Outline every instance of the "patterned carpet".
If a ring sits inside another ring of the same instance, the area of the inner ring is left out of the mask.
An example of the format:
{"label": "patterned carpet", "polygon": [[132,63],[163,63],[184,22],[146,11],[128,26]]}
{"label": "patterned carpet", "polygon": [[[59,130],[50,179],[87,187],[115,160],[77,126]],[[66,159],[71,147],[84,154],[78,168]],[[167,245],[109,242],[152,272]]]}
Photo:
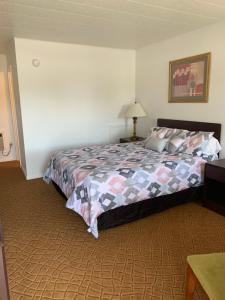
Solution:
{"label": "patterned carpet", "polygon": [[100,238],[96,241],[86,230],[86,226],[80,217],[66,208],[64,199],[57,193],[52,185],[48,185],[41,180],[25,181],[21,171],[16,168],[0,168],[0,215],[5,237],[6,253],[11,299],[36,299],[113,299],[157,299],[184,299],[186,256],[195,253],[203,253],[225,251],[225,218],[193,203],[183,205],[126,225],[100,232]]}

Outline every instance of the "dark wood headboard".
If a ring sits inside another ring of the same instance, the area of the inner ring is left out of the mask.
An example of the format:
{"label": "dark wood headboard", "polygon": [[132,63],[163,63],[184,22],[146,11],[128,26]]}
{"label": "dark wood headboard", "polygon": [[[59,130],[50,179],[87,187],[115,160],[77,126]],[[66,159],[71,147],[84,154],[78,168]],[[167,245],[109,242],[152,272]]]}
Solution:
{"label": "dark wood headboard", "polygon": [[199,131],[214,132],[214,137],[218,139],[220,142],[221,134],[221,124],[217,123],[208,123],[204,122],[188,121],[179,120],[165,119],[157,119],[157,126],[164,127],[174,128],[190,130],[191,131]]}

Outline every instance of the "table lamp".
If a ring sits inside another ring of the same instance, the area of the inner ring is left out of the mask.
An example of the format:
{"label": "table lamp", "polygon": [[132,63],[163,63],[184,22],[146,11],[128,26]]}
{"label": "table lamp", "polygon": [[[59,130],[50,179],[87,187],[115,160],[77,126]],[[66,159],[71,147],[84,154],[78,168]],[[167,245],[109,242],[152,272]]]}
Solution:
{"label": "table lamp", "polygon": [[128,118],[133,118],[133,137],[132,135],[131,140],[135,141],[137,137],[136,136],[136,132],[137,118],[139,117],[143,117],[147,116],[143,108],[140,103],[135,102],[129,106],[126,112],[125,116]]}

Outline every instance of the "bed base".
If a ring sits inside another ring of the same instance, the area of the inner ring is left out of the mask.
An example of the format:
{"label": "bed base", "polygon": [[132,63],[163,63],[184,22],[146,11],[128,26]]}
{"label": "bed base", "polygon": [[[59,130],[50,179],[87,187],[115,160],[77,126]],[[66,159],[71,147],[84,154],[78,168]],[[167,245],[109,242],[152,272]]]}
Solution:
{"label": "bed base", "polygon": [[105,229],[117,226],[137,220],[146,217],[155,213],[158,213],[178,205],[193,201],[200,201],[202,196],[202,187],[196,187],[188,189],[182,191],[167,195],[156,197],[138,202],[125,206],[119,207],[104,213],[98,217],[98,229]]}
{"label": "bed base", "polygon": [[[161,212],[167,209],[175,206],[193,201],[199,201],[202,199],[203,191],[203,186],[193,187],[182,191],[167,195],[156,197],[138,202],[130,204],[126,206],[122,206],[105,212],[98,217],[98,230],[106,229],[114,227],[131,222],[135,221],[153,214]],[[66,199],[66,197],[57,184],[54,181],[53,184],[58,192]]]}

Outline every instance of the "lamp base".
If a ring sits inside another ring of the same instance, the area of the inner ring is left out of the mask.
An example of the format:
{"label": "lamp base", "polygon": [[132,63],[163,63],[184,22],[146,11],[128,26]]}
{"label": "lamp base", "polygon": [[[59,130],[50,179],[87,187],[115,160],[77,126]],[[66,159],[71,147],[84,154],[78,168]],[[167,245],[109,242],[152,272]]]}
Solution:
{"label": "lamp base", "polygon": [[133,117],[133,134],[131,138],[132,141],[136,141],[137,140],[136,135],[136,129],[137,121],[137,117]]}
{"label": "lamp base", "polygon": [[137,137],[135,136],[133,136],[129,138],[133,141],[137,141]]}

